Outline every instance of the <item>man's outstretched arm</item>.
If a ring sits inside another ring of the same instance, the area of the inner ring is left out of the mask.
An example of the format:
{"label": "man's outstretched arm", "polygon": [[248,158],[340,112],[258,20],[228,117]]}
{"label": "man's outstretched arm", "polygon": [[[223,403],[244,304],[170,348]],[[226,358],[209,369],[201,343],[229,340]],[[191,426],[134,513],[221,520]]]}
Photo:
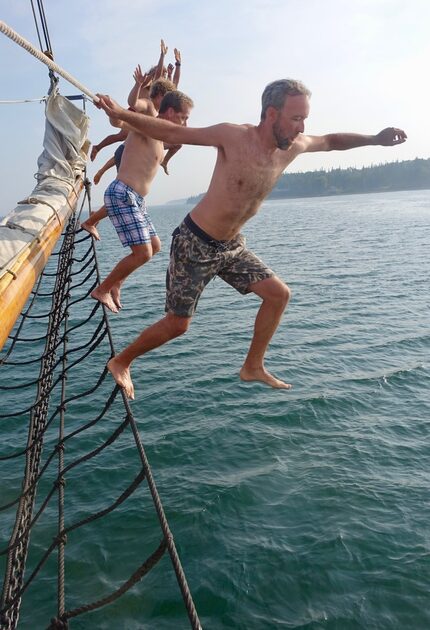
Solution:
{"label": "man's outstretched arm", "polygon": [[223,145],[231,135],[232,131],[237,126],[225,123],[203,128],[192,128],[176,124],[166,120],[127,110],[121,107],[107,95],[97,94],[99,100],[97,107],[103,109],[109,117],[112,125],[128,131],[133,130],[145,135],[172,145],[187,144],[191,145],[212,146],[218,147]]}
{"label": "man's outstretched arm", "polygon": [[391,127],[384,129],[375,135],[368,135],[352,133],[334,133],[321,136],[302,136],[298,138],[298,143],[303,142],[304,146],[304,152],[309,152],[339,150],[346,150],[359,147],[375,145],[376,146],[393,146],[404,143],[408,137],[402,129]]}

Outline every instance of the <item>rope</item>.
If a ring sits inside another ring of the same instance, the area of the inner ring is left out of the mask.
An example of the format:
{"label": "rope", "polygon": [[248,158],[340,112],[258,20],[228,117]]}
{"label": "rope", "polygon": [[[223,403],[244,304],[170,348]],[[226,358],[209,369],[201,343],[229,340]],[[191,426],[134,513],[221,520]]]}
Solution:
{"label": "rope", "polygon": [[2,21],[0,21],[0,32],[1,32],[26,50],[40,61],[46,65],[54,72],[55,72],[72,84],[85,94],[95,103],[99,101],[98,97],[66,71],[59,66],[27,40],[22,37]]}
{"label": "rope", "polygon": [[52,48],[50,40],[48,28],[45,14],[42,0],[37,0],[39,11],[40,18],[42,27],[43,29],[47,51],[52,55]]}
{"label": "rope", "polygon": [[37,19],[33,3],[33,0],[31,0],[31,6],[34,20],[37,34],[39,42],[40,48],[42,48],[42,43],[40,35],[39,27],[37,21]]}
{"label": "rope", "polygon": [[40,97],[42,98],[15,100],[0,100],[0,104],[17,104],[34,102],[43,103],[41,102],[46,102],[47,98],[47,96]]}
{"label": "rope", "polygon": [[[8,373],[0,385],[2,406],[0,427],[9,437],[16,427],[21,428],[29,415],[30,425],[25,449],[18,441],[0,440],[0,461],[20,462],[25,459],[24,481],[14,497],[11,490],[3,497],[0,512],[16,508],[15,527],[7,545],[0,551],[7,559],[0,614],[0,627],[5,630],[14,630],[18,622],[21,600],[28,588],[52,562],[52,556],[57,555],[57,612],[49,628],[68,628],[68,620],[115,601],[139,581],[158,561],[167,549],[193,630],[200,630],[201,626],[136,424],[124,392],[107,377],[106,359],[114,354],[114,346],[106,308],[98,302],[93,305],[88,296],[100,279],[97,257],[92,236],[75,231],[79,219],[73,214],[66,229],[61,249],[50,257],[48,266],[34,290],[31,301],[11,338],[12,346],[0,360],[0,368],[8,366]],[[162,533],[162,542],[155,551],[149,549],[140,567],[114,591],[92,602],[77,606],[77,595],[65,582],[67,556],[66,542],[103,519],[114,510],[123,510],[126,503],[139,488],[149,490]],[[137,475],[107,495],[117,497],[94,510],[90,506],[70,521],[66,507],[66,482],[72,480],[70,494],[74,490],[76,478],[85,480],[86,488],[91,480],[81,472],[87,461],[94,461],[90,470],[95,470],[102,454],[112,453],[122,435],[124,440],[131,429],[140,464]],[[45,548],[31,554],[32,567],[25,570],[30,538],[53,508],[56,500],[58,508],[58,521],[52,538]],[[103,365],[99,378],[95,373],[91,383],[73,387],[73,373],[81,379],[89,370],[92,374],[97,363],[96,357],[102,357]],[[25,398],[29,383],[22,379],[27,379],[36,391],[32,404]],[[67,608],[66,592],[72,596],[75,608]],[[112,418],[112,412],[118,407],[122,407],[121,417]],[[33,337],[26,334],[30,322],[34,328]],[[97,400],[95,417],[87,417]],[[49,269],[57,258],[58,264],[54,274]],[[35,380],[38,362],[40,366],[39,377]],[[15,410],[18,400],[24,409]],[[14,378],[11,370],[15,367],[18,376]],[[23,392],[18,397],[16,388]],[[57,436],[51,435],[57,427]]]}

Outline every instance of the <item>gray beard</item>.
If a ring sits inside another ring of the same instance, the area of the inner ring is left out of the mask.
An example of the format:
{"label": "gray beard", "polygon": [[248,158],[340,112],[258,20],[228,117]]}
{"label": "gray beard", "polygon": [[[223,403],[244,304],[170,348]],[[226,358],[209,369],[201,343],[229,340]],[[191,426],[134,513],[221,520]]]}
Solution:
{"label": "gray beard", "polygon": [[285,138],[280,135],[278,122],[275,122],[272,129],[273,130],[273,134],[275,139],[277,148],[282,149],[280,150],[285,150],[290,146],[291,142],[289,138]]}

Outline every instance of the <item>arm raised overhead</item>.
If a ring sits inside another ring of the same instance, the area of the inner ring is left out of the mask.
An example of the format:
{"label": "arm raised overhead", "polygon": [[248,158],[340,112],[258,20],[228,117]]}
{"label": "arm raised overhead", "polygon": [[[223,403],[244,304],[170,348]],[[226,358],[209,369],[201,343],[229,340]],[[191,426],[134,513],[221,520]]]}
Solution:
{"label": "arm raised overhead", "polygon": [[135,84],[129,94],[128,99],[128,103],[130,107],[135,108],[139,99],[145,98],[149,98],[149,89],[151,82],[151,76],[147,73],[143,73],[139,64],[133,73],[133,77],[135,81]]}
{"label": "arm raised overhead", "polygon": [[181,54],[179,50],[175,48],[174,47],[175,65],[175,72],[173,76],[173,82],[177,88],[179,82],[181,71]]}

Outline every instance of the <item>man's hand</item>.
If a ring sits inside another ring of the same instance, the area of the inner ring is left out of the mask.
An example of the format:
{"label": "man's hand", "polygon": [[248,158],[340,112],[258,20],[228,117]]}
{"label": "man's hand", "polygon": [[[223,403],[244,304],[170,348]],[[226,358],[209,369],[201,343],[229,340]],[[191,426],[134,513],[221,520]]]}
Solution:
{"label": "man's hand", "polygon": [[120,118],[121,113],[125,111],[122,107],[107,95],[96,94],[99,99],[97,106],[99,109],[103,109],[108,116],[111,124],[115,127],[122,127],[123,124]]}
{"label": "man's hand", "polygon": [[181,64],[181,54],[179,50],[175,48],[174,49],[175,62]]}
{"label": "man's hand", "polygon": [[167,78],[170,80],[172,80],[172,78],[174,67],[172,63],[169,63],[167,69]]}
{"label": "man's hand", "polygon": [[165,44],[163,39],[161,39],[160,47],[161,51],[161,53],[164,57],[167,54],[168,48]]}
{"label": "man's hand", "polygon": [[146,87],[150,84],[151,80],[151,75],[148,73],[142,73],[140,65],[138,65],[135,70],[133,74],[133,77],[136,83],[140,85],[142,87]]}
{"label": "man's hand", "polygon": [[392,146],[406,142],[407,137],[406,133],[401,129],[389,127],[385,129],[380,132],[375,136],[376,144],[383,146]]}

